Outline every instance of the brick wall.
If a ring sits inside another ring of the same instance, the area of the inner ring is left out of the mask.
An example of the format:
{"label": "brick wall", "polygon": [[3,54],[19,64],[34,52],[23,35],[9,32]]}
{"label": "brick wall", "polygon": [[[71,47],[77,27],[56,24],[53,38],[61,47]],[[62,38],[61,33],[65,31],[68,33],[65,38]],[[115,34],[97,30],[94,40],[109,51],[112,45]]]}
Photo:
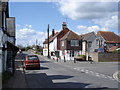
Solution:
{"label": "brick wall", "polygon": [[120,61],[120,53],[108,53],[102,52],[100,53],[92,53],[88,54],[92,57],[93,62],[94,61],[100,62],[103,61],[109,62],[110,61]]}
{"label": "brick wall", "polygon": [[57,50],[60,50],[60,44],[61,46],[60,39],[70,30],[68,28],[64,28],[57,37]]}

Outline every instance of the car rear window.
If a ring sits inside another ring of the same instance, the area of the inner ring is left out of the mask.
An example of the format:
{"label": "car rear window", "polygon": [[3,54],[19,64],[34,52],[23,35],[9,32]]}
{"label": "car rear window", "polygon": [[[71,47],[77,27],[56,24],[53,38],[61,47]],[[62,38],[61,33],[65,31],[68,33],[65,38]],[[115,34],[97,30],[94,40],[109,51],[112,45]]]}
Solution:
{"label": "car rear window", "polygon": [[28,56],[28,60],[39,60],[38,57],[39,56]]}

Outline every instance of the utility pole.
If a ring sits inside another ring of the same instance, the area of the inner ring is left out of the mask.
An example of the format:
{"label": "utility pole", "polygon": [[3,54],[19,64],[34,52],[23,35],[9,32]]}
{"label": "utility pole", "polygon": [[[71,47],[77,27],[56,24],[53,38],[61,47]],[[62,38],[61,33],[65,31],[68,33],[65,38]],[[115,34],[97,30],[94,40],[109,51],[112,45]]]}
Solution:
{"label": "utility pole", "polygon": [[48,30],[47,28],[48,38],[48,58],[50,58],[49,51],[49,23],[48,25]]}
{"label": "utility pole", "polygon": [[36,53],[37,51],[37,38],[36,40]]}

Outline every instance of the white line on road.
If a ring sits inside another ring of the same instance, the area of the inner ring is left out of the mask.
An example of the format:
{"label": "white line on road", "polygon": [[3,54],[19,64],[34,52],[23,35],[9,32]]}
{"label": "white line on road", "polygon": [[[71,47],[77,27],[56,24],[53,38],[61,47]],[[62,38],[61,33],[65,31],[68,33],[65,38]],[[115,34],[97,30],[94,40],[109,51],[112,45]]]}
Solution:
{"label": "white line on road", "polygon": [[120,81],[118,77],[118,73],[119,75],[120,71],[116,71],[113,75],[113,78],[119,82],[120,82]]}
{"label": "white line on road", "polygon": [[111,80],[116,80],[114,79],[115,78],[117,78],[118,79],[116,76],[117,76],[116,73],[114,74],[114,78],[111,78],[113,77],[109,76],[95,72],[87,70],[88,69],[81,69],[76,67],[75,69],[74,67],[75,70],[80,71],[85,73],[90,74],[94,76],[105,78],[109,78]]}

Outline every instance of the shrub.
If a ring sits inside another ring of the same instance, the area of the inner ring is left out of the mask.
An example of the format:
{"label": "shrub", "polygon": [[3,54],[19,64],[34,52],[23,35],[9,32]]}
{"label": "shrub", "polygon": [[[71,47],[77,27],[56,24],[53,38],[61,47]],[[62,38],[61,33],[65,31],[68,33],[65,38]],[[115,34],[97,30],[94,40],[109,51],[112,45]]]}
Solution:
{"label": "shrub", "polygon": [[86,57],[86,55],[77,55],[79,56]]}
{"label": "shrub", "polygon": [[119,53],[120,52],[120,48],[119,50],[115,50],[112,52]]}

